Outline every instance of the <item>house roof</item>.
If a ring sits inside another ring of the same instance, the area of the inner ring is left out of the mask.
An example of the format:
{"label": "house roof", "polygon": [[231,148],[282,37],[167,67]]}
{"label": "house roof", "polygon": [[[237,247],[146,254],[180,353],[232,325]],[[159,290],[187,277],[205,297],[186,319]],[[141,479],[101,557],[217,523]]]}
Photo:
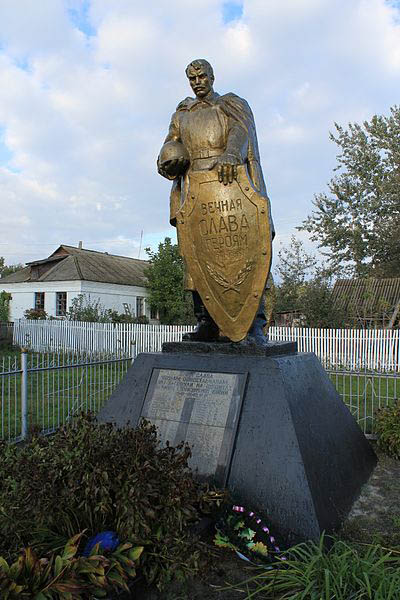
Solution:
{"label": "house roof", "polygon": [[1,284],[6,283],[16,283],[34,281],[42,282],[51,281],[61,281],[82,280],[136,286],[147,287],[147,280],[144,274],[144,269],[150,265],[148,261],[121,256],[65,245],[61,245],[55,252],[45,259],[28,263],[26,267],[0,280]]}
{"label": "house roof", "polygon": [[335,303],[346,311],[352,317],[364,319],[374,319],[378,318],[383,319],[391,316],[398,309],[400,300],[400,278],[394,278],[378,279],[369,278],[365,279],[340,279],[336,281],[333,290],[333,296]]}

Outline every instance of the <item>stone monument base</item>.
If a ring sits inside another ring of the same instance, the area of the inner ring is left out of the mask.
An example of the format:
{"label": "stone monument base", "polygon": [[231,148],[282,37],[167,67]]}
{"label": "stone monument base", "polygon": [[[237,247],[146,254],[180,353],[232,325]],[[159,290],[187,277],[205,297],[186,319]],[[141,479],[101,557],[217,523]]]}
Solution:
{"label": "stone monument base", "polygon": [[266,349],[238,344],[187,343],[164,343],[163,353],[139,355],[99,416],[99,420],[135,426],[143,416],[158,426],[162,443],[169,441],[174,445],[184,440],[193,447],[192,465],[199,477],[215,481],[219,485],[228,487],[235,501],[265,514],[271,523],[288,542],[319,538],[322,531],[332,532],[340,525],[376,464],[374,452],[316,357],[313,353],[301,354],[296,352],[296,344],[289,342],[270,343]]}

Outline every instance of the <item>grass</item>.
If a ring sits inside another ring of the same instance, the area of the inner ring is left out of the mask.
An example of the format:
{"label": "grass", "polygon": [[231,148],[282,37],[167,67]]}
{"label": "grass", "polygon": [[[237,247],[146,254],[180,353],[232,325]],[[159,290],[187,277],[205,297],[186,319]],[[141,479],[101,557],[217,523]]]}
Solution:
{"label": "grass", "polygon": [[[45,430],[50,430],[65,422],[69,414],[83,410],[98,411],[109,397],[115,386],[119,382],[130,362],[102,365],[34,372],[29,375],[28,393],[30,425]],[[363,430],[368,433],[373,433],[373,414],[377,408],[393,404],[400,395],[400,377],[395,374],[362,373],[355,375],[338,371],[330,373],[330,377],[336,388]],[[0,400],[3,399],[0,409],[0,439],[13,439],[21,434],[21,374],[1,376],[1,371],[7,371],[9,366],[20,369],[20,351],[11,349],[0,349]],[[52,364],[52,353],[31,353],[28,358],[31,365],[43,368]],[[60,366],[64,365],[73,359],[72,355],[61,353]]]}
{"label": "grass", "polygon": [[[98,412],[122,378],[131,363],[127,361],[71,367],[71,363],[84,363],[96,360],[106,360],[113,357],[99,357],[93,360],[84,355],[77,357],[70,354],[61,354],[55,359],[51,353],[28,353],[28,369],[32,369],[28,375],[28,422],[30,428],[49,431],[65,423],[69,416],[83,411]],[[13,439],[21,435],[21,392],[22,376],[18,371],[21,367],[20,353],[13,351],[0,352],[0,434],[0,439]],[[15,372],[1,376],[4,371]]]}
{"label": "grass", "polygon": [[318,544],[310,542],[297,545],[288,551],[286,563],[274,563],[271,569],[262,571],[238,585],[225,587],[225,589],[241,587],[246,600],[253,598],[303,600],[398,600],[400,585],[400,552],[383,548],[376,544],[355,545],[336,539],[329,550],[324,549],[324,535]]}
{"label": "grass", "polygon": [[392,405],[398,399],[400,399],[400,376],[396,373],[388,373],[386,374],[361,372],[356,375],[354,374],[337,371],[329,374],[331,380],[344,401],[362,428],[367,433],[373,433],[373,415],[378,408]]}

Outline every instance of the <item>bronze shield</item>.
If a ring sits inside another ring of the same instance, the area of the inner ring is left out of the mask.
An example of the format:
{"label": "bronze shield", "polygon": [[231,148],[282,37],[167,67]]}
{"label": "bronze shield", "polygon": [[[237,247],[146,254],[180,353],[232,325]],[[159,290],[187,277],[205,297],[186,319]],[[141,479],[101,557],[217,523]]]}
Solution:
{"label": "bronze shield", "polygon": [[237,180],[226,186],[219,182],[217,170],[192,172],[189,176],[189,183],[184,202],[177,214],[177,225],[180,250],[193,281],[207,309],[224,335],[233,341],[241,341],[246,335],[256,314],[270,269],[272,252],[268,199],[255,190],[250,180],[245,166],[238,166]]}

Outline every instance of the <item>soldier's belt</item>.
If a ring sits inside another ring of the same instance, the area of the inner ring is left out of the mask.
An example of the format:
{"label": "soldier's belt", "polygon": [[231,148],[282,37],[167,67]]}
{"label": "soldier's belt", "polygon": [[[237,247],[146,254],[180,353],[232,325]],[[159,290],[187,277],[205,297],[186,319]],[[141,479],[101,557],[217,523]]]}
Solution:
{"label": "soldier's belt", "polygon": [[191,156],[192,160],[196,160],[198,159],[216,157],[220,156],[224,153],[222,149],[201,149],[192,153]]}

